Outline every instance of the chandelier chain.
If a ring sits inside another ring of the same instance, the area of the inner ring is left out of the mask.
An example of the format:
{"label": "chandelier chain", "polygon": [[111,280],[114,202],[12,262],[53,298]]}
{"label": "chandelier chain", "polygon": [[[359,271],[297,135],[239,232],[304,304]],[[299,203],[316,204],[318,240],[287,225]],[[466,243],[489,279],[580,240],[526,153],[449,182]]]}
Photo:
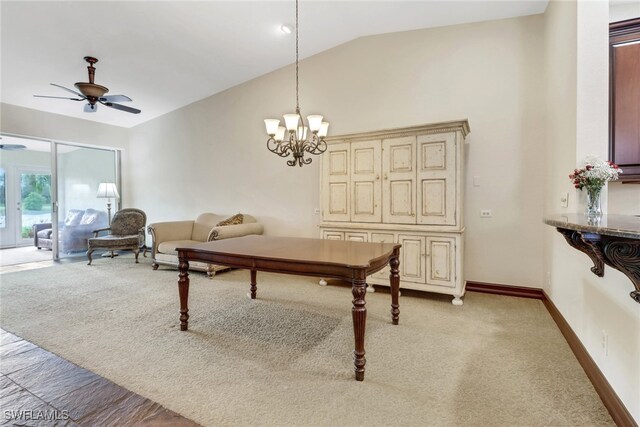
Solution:
{"label": "chandelier chain", "polygon": [[299,112],[299,49],[298,20],[299,11],[298,10],[298,0],[294,3],[296,4],[295,30],[296,32],[296,112],[300,113]]}

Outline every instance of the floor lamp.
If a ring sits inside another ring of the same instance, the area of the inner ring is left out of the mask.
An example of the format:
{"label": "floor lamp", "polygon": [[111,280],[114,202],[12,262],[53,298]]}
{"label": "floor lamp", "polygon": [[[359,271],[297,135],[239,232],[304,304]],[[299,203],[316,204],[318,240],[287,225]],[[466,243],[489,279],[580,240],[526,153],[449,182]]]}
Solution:
{"label": "floor lamp", "polygon": [[[111,199],[114,198],[114,199],[119,198],[119,194],[116,187],[115,183],[105,182],[99,184],[99,187],[97,193],[97,198],[107,198],[108,223],[109,227],[111,223]],[[103,256],[108,256],[113,257],[119,255],[115,252],[110,250],[110,254],[108,253],[103,254]]]}

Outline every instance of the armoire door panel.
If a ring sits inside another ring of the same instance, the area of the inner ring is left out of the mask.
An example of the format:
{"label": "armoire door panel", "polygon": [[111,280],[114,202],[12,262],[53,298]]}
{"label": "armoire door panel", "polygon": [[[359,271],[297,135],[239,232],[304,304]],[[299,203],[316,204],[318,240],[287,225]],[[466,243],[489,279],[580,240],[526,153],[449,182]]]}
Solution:
{"label": "armoire door panel", "polygon": [[383,177],[382,200],[383,207],[382,220],[386,223],[416,224],[416,160],[415,155],[416,151],[415,136],[404,137],[387,139],[383,140],[382,167]]}
{"label": "armoire door panel", "polygon": [[422,198],[421,211],[421,216],[446,216],[446,179],[426,179],[421,181],[422,188],[421,189]]}
{"label": "armoire door panel", "polygon": [[345,240],[351,241],[368,242],[368,234],[365,232],[345,232]]}
{"label": "armoire door panel", "polygon": [[433,225],[456,225],[456,179],[457,175],[456,162],[456,134],[452,133],[421,135],[417,136],[417,144],[420,155],[417,176],[419,184],[417,192],[417,204],[419,208],[417,214],[417,223]]}
{"label": "armoire door panel", "polygon": [[344,240],[344,232],[338,231],[323,230],[323,239],[332,240]]}
{"label": "armoire door panel", "polygon": [[381,164],[381,145],[379,140],[372,141],[359,141],[351,144],[352,171],[351,176],[352,189],[351,200],[351,221],[356,222],[380,222],[382,217],[381,196],[381,182],[380,178]]}
{"label": "armoire door panel", "polygon": [[333,215],[336,214],[348,214],[348,207],[347,202],[348,198],[347,183],[329,183],[329,197],[330,201],[329,206],[329,214]]}
{"label": "armoire door panel", "polygon": [[434,142],[432,143],[425,143],[421,144],[421,152],[422,156],[421,161],[421,170],[441,170],[446,169],[446,142]]}
{"label": "armoire door panel", "polygon": [[399,235],[398,241],[402,246],[400,250],[400,279],[413,282],[425,283],[425,237],[423,236]]}
{"label": "armoire door panel", "polygon": [[329,176],[346,175],[348,172],[348,149],[339,149],[341,150],[331,151],[328,153],[329,163]]}
{"label": "armoire door panel", "polygon": [[431,285],[451,287],[455,287],[455,238],[439,237],[427,237],[426,241],[428,258],[427,263],[427,278],[426,283]]}
{"label": "armoire door panel", "polygon": [[323,215],[326,220],[335,221],[351,221],[350,206],[350,193],[351,189],[350,178],[350,143],[329,144],[327,151],[323,157],[323,179],[322,183],[323,189]]}

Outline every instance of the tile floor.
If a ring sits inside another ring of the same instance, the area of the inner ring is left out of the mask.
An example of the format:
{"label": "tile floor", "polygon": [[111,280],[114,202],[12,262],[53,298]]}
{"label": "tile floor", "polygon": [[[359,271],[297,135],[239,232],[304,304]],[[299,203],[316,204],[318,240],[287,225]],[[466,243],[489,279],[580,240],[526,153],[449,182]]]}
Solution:
{"label": "tile floor", "polygon": [[96,374],[63,359],[15,335],[0,329],[0,425],[36,426],[165,426],[188,427],[199,425],[179,415]]}

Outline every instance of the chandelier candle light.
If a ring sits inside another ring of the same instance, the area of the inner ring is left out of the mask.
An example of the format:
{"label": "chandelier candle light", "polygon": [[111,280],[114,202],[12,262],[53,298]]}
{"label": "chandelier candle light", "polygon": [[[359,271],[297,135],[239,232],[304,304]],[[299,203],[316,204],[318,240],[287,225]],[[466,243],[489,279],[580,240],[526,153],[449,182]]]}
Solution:
{"label": "chandelier candle light", "polygon": [[307,116],[308,126],[300,113],[299,98],[299,46],[298,27],[298,0],[296,0],[296,20],[295,24],[296,44],[296,108],[295,113],[283,115],[286,126],[280,126],[280,119],[264,119],[266,131],[269,136],[267,147],[270,151],[282,157],[287,157],[291,154],[294,158],[286,162],[290,166],[310,164],[313,159],[304,157],[305,152],[314,155],[318,155],[326,152],[327,146],[324,139],[327,135],[329,123],[324,121],[322,115],[311,115]]}

